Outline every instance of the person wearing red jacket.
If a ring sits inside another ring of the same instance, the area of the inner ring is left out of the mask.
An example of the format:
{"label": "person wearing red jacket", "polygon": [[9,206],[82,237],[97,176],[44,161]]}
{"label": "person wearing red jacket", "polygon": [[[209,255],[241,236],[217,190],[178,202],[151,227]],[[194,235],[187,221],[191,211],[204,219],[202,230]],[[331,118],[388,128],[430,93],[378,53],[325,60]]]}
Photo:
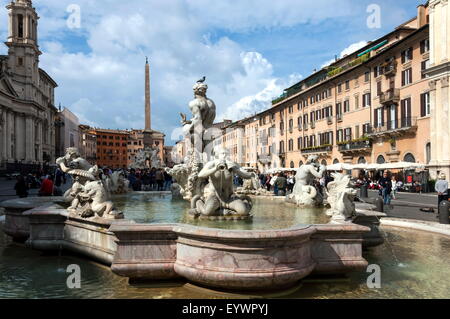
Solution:
{"label": "person wearing red jacket", "polygon": [[53,191],[54,185],[53,180],[53,176],[48,176],[42,183],[41,187],[39,191],[39,196],[53,196]]}

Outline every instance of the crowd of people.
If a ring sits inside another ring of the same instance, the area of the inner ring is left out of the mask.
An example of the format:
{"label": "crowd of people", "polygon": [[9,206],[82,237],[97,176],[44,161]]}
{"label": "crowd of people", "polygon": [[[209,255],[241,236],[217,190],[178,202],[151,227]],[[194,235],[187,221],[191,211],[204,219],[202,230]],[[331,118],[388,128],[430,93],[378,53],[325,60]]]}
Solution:
{"label": "crowd of people", "polygon": [[[40,170],[42,171],[17,176],[17,181],[14,188],[17,195],[21,198],[28,197],[30,189],[39,189],[38,196],[63,196],[62,186],[67,183],[68,176],[57,167],[53,172]],[[128,179],[130,189],[134,191],[169,191],[174,181],[171,175],[167,173],[164,169],[150,168],[152,169],[134,170],[136,169],[122,170],[126,179]],[[380,195],[383,199],[385,205],[391,205],[391,199],[397,199],[397,193],[403,189],[404,183],[388,171],[384,171],[382,176],[378,179],[372,179],[366,176],[361,176],[354,181],[357,187],[364,185],[369,189],[378,190]],[[284,196],[292,193],[295,183],[295,171],[281,172],[271,174],[263,173],[256,171],[261,187],[277,196]],[[438,203],[449,199],[449,186],[445,174],[441,174],[435,185],[435,190],[438,195]],[[328,171],[322,178],[315,181],[315,186],[322,195],[329,182],[333,179]],[[243,180],[239,176],[235,176],[234,181],[235,186],[239,187],[243,185]],[[102,175],[110,175],[114,172],[108,168],[104,168],[101,172]]]}
{"label": "crowd of people", "polygon": [[138,170],[132,169],[128,172],[126,172],[126,176],[130,182],[130,186],[133,191],[170,191],[173,181],[172,176],[163,169],[152,168],[150,169]]}
{"label": "crowd of people", "polygon": [[38,196],[61,196],[63,192],[62,191],[62,185],[67,183],[67,175],[58,168],[53,172],[48,171],[50,170],[42,170],[35,172],[27,174],[21,174],[16,178],[17,180],[14,188],[18,197],[23,198],[28,197],[30,189],[39,189]]}

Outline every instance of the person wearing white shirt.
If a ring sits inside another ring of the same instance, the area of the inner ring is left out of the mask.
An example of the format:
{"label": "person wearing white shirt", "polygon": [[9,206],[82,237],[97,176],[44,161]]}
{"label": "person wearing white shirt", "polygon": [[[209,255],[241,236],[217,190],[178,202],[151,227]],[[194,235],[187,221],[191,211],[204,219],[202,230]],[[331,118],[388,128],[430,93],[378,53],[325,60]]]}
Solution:
{"label": "person wearing white shirt", "polygon": [[435,190],[438,194],[438,204],[439,206],[441,202],[445,200],[448,200],[448,183],[446,180],[446,175],[443,173],[441,173],[439,179],[435,185]]}

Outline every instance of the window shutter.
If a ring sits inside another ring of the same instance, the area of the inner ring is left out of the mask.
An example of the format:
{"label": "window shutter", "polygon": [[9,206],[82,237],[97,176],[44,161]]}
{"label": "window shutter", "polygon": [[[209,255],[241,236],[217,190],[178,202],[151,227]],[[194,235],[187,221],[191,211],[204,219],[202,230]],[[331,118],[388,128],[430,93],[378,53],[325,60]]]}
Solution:
{"label": "window shutter", "polygon": [[405,57],[406,55],[404,50],[401,55],[401,60],[403,65],[404,64],[406,60]]}
{"label": "window shutter", "polygon": [[413,81],[412,80],[412,70],[410,67],[409,72],[409,83],[410,85]]}
{"label": "window shutter", "polygon": [[413,47],[409,48],[408,52],[409,56],[409,60],[412,60],[413,58],[413,48],[411,48]]}
{"label": "window shutter", "polygon": [[421,117],[427,116],[426,115],[426,109],[425,102],[426,104],[425,98],[425,94],[421,94]]}
{"label": "window shutter", "polygon": [[385,122],[385,117],[384,110],[385,109],[381,108],[381,126],[384,126]]}
{"label": "window shutter", "polygon": [[405,101],[407,100],[402,100],[401,103],[401,116],[402,122],[405,117]]}

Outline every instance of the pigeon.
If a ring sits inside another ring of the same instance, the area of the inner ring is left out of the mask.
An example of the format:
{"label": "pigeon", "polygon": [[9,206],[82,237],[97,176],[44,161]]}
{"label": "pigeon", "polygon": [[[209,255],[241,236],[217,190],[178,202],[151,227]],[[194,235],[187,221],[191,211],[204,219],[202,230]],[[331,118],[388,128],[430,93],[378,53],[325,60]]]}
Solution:
{"label": "pigeon", "polygon": [[203,78],[197,81],[197,83],[204,83],[206,79],[206,78],[204,75]]}

